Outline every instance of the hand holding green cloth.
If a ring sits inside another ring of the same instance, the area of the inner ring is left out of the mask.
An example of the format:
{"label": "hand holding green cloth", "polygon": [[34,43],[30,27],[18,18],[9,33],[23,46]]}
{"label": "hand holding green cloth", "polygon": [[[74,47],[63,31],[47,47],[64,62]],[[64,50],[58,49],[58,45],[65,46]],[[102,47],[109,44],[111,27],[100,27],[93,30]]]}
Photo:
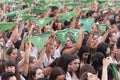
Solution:
{"label": "hand holding green cloth", "polygon": [[70,39],[74,42],[76,42],[78,39],[78,35],[79,29],[70,29],[69,33],[70,31]]}
{"label": "hand holding green cloth", "polygon": [[0,22],[0,32],[3,32],[12,28],[16,25],[16,22]]}
{"label": "hand holding green cloth", "polygon": [[37,23],[40,28],[41,29],[52,20],[54,19],[52,18],[40,18],[36,19],[36,21]]}
{"label": "hand holding green cloth", "polygon": [[33,45],[39,50],[37,51],[41,51],[45,44],[49,36],[49,34],[42,34],[35,36],[27,37],[27,40],[30,40]]}
{"label": "hand holding green cloth", "polygon": [[56,31],[55,33],[58,38],[63,46],[64,46],[64,45],[66,41],[69,30],[70,29],[63,29],[65,30]]}
{"label": "hand holding green cloth", "polygon": [[75,16],[77,16],[77,13],[73,11],[69,12],[67,12],[60,14],[62,20],[63,19],[69,21]]}
{"label": "hand holding green cloth", "polygon": [[98,24],[95,26],[97,26],[99,33],[100,36],[104,34],[103,33],[106,31],[107,25],[105,24]]}
{"label": "hand holding green cloth", "polygon": [[91,28],[93,21],[94,23],[94,18],[89,18],[87,19],[79,19],[79,22],[83,24],[82,25],[83,29],[84,29],[90,33],[91,33]]}
{"label": "hand holding green cloth", "polygon": [[118,73],[116,66],[118,65],[114,64],[111,64],[108,66],[108,70],[109,68],[111,70],[114,77],[114,80],[119,80]]}

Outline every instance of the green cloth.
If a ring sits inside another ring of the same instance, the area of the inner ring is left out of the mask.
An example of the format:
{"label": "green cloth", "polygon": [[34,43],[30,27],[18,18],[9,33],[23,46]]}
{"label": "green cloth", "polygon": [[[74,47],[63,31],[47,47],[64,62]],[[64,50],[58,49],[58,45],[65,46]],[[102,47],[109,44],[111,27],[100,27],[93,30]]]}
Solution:
{"label": "green cloth", "polygon": [[63,29],[65,30],[56,31],[55,33],[58,38],[63,46],[64,46],[66,41],[69,30],[70,29]]}
{"label": "green cloth", "polygon": [[49,35],[47,34],[41,34],[37,36],[27,37],[27,39],[31,41],[31,43],[39,50],[37,51],[41,51],[45,44],[47,40]]}
{"label": "green cloth", "polygon": [[109,9],[107,10],[112,11],[116,11],[117,9],[117,7],[111,6],[107,8]]}
{"label": "green cloth", "polygon": [[3,32],[12,28],[17,24],[14,22],[0,22],[0,32]]}
{"label": "green cloth", "polygon": [[82,11],[85,12],[89,10],[88,8],[82,8]]}
{"label": "green cloth", "polygon": [[24,3],[31,3],[35,0],[23,0]]}
{"label": "green cloth", "polygon": [[84,5],[89,4],[93,2],[93,0],[80,0],[80,4]]}
{"label": "green cloth", "polygon": [[37,8],[33,8],[31,12],[34,14],[40,14],[48,11],[48,9],[43,9]]}
{"label": "green cloth", "polygon": [[78,35],[79,29],[70,29],[69,33],[70,31],[70,37],[71,41],[76,42],[78,39]]}
{"label": "green cloth", "polygon": [[100,36],[104,34],[103,33],[106,31],[107,25],[105,24],[101,24],[97,25],[97,26],[99,33]]}
{"label": "green cloth", "polygon": [[61,18],[61,19],[69,21],[75,16],[77,16],[77,13],[73,11],[69,12],[67,12],[60,14]]}
{"label": "green cloth", "polygon": [[40,18],[36,19],[36,21],[37,23],[40,28],[41,29],[52,20],[54,19],[52,18]]}
{"label": "green cloth", "polygon": [[79,22],[83,24],[82,25],[83,29],[84,29],[90,33],[91,33],[91,26],[94,21],[94,18],[90,18],[86,19],[79,19]]}
{"label": "green cloth", "polygon": [[118,65],[114,64],[111,64],[108,66],[108,70],[109,68],[111,70],[114,77],[114,80],[119,80],[118,73],[116,66]]}
{"label": "green cloth", "polygon": [[6,15],[8,19],[13,19],[16,15],[16,11],[13,11],[6,14]]}
{"label": "green cloth", "polygon": [[0,0],[0,3],[5,3],[5,0]]}
{"label": "green cloth", "polygon": [[67,3],[67,8],[70,10],[80,5],[78,4],[80,3]]}
{"label": "green cloth", "polygon": [[31,20],[35,20],[35,17],[31,15],[22,15],[22,17],[24,21]]}
{"label": "green cloth", "polygon": [[30,13],[31,12],[31,8],[25,8],[27,9],[19,10],[18,9],[18,14],[23,14]]}

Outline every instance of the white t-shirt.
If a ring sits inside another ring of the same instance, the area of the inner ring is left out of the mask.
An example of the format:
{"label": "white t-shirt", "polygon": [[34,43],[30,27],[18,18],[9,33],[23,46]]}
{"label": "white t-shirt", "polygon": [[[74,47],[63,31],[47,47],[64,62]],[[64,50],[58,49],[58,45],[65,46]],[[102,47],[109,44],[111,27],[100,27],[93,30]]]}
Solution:
{"label": "white t-shirt", "polygon": [[57,48],[53,56],[54,58],[55,59],[61,56],[60,50],[58,49]]}
{"label": "white t-shirt", "polygon": [[42,67],[43,69],[49,65],[55,60],[51,57],[50,56],[49,60],[46,54],[44,56],[43,63]]}
{"label": "white t-shirt", "polygon": [[69,72],[67,72],[66,76],[66,80],[72,80],[72,78]]}

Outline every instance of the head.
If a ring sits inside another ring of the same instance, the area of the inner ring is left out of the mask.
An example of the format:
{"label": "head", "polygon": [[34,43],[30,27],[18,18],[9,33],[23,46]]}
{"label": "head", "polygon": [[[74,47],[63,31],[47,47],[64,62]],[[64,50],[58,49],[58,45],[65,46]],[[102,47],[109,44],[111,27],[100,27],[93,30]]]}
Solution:
{"label": "head", "polygon": [[116,15],[115,14],[114,19],[116,23],[120,22],[120,16],[118,15]]}
{"label": "head", "polygon": [[17,79],[14,73],[10,72],[6,72],[3,74],[1,79],[4,80],[17,80]]}
{"label": "head", "polygon": [[90,54],[90,50],[88,46],[84,45],[80,48],[80,49],[77,54],[79,56],[80,60],[87,60]]}
{"label": "head", "polygon": [[55,67],[55,69],[54,67],[50,75],[49,80],[65,80],[65,75],[66,75],[63,69],[59,67]]}
{"label": "head", "polygon": [[78,76],[82,77],[80,76],[85,72],[89,72],[93,74],[96,74],[96,72],[94,68],[90,65],[88,64],[83,65],[80,69],[80,75]]}
{"label": "head", "polygon": [[73,47],[73,43],[68,36],[65,43],[65,47],[68,48],[69,48]]}
{"label": "head", "polygon": [[110,47],[110,54],[112,55],[113,54],[114,55],[118,53],[119,52],[116,44],[111,44]]}
{"label": "head", "polygon": [[117,41],[117,36],[115,32],[111,32],[109,35],[110,44],[111,43],[116,43]]}
{"label": "head", "polygon": [[100,43],[97,48],[97,52],[99,52],[103,53],[105,57],[109,56],[110,54],[110,48],[109,44],[108,44],[104,42],[102,43]]}
{"label": "head", "polygon": [[78,56],[76,55],[72,55],[73,60],[71,62],[69,65],[70,71],[74,72],[78,70],[80,66],[80,61]]}
{"label": "head", "polygon": [[16,62],[11,60],[9,60],[4,63],[4,68],[5,72],[11,72],[15,74],[18,80],[19,79],[20,79],[19,73],[16,65]]}
{"label": "head", "polygon": [[97,15],[97,13],[95,11],[91,10],[89,10],[86,14],[87,18],[93,17],[94,19]]}
{"label": "head", "polygon": [[97,77],[98,76],[89,72],[84,72],[80,78],[80,80],[101,80]]}
{"label": "head", "polygon": [[[66,74],[68,70],[69,72],[71,67],[69,64],[74,60],[72,56],[73,55],[68,54],[64,54],[59,58],[57,66],[62,68],[65,72]],[[62,63],[62,64],[61,65],[61,63]]]}
{"label": "head", "polygon": [[30,69],[34,67],[35,67],[36,63],[36,58],[32,56],[30,56],[29,59],[29,67]]}
{"label": "head", "polygon": [[44,78],[44,76],[42,72],[41,68],[37,67],[33,67],[35,68],[30,69],[29,73],[28,77],[29,75],[29,80],[36,80],[40,78]]}
{"label": "head", "polygon": [[10,60],[16,61],[17,56],[17,52],[18,52],[16,48],[10,47],[7,51],[6,53],[8,57],[9,61]]}

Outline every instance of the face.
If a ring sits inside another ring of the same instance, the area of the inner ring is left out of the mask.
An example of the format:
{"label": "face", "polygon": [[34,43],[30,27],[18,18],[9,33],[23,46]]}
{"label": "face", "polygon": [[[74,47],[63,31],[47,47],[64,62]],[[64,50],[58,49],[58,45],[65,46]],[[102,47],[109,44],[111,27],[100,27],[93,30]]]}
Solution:
{"label": "face", "polygon": [[13,50],[9,57],[11,60],[16,60],[17,54],[17,49],[13,49]]}
{"label": "face", "polygon": [[120,19],[119,16],[116,16],[115,19],[116,22],[119,22]]}
{"label": "face", "polygon": [[119,51],[116,45],[114,45],[114,47],[112,51],[112,53],[117,54]]}
{"label": "face", "polygon": [[108,46],[106,53],[106,54],[110,54],[110,48]]}
{"label": "face", "polygon": [[80,64],[80,60],[78,59],[76,59],[72,61],[71,64],[71,70],[76,71],[78,70]]}
{"label": "face", "polygon": [[69,48],[73,47],[73,44],[71,40],[69,39],[71,38],[67,38],[66,41],[65,45],[68,49]]}
{"label": "face", "polygon": [[36,59],[34,58],[32,63],[29,64],[30,68],[31,68],[35,67],[36,63]]}
{"label": "face", "polygon": [[10,80],[16,80],[18,79],[14,76],[13,76],[8,79]]}
{"label": "face", "polygon": [[44,28],[44,32],[47,32],[51,30],[49,29],[51,29],[49,25],[46,25]]}
{"label": "face", "polygon": [[7,66],[9,67],[5,67],[5,71],[7,72],[11,72],[15,73],[15,66]]}
{"label": "face", "polygon": [[83,53],[82,57],[84,58],[82,59],[86,59],[84,60],[88,59],[88,57],[90,53],[88,52],[84,53]]}
{"label": "face", "polygon": [[112,35],[110,39],[111,42],[117,42],[117,37],[115,33],[112,33]]}
{"label": "face", "polygon": [[65,75],[61,75],[57,76],[58,77],[54,80],[65,80]]}
{"label": "face", "polygon": [[25,53],[24,51],[20,51],[20,55],[23,60]]}
{"label": "face", "polygon": [[36,72],[35,79],[42,78],[44,78],[44,76],[41,69],[37,69]]}
{"label": "face", "polygon": [[87,73],[88,77],[88,80],[100,80],[97,76],[91,73]]}

